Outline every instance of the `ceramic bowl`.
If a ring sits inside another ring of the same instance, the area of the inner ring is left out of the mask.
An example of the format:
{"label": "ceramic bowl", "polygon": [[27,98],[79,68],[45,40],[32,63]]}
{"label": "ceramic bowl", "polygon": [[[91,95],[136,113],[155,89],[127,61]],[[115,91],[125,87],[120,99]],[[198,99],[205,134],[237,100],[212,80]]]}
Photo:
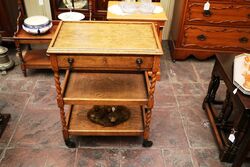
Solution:
{"label": "ceramic bowl", "polygon": [[32,34],[41,34],[45,33],[52,27],[52,23],[47,17],[43,16],[32,16],[30,17],[29,17],[25,19],[23,24],[22,26],[25,31]]}

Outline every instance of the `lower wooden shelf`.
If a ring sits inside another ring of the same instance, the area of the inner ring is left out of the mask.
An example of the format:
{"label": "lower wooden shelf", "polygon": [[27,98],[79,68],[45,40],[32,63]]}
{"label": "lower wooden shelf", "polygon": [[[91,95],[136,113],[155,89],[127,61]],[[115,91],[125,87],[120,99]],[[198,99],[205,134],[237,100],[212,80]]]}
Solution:
{"label": "lower wooden shelf", "polygon": [[148,101],[149,82],[146,74],[142,72],[143,73],[121,73],[109,72],[105,73],[97,72],[83,72],[75,71],[73,72],[66,72],[65,80],[63,86],[62,90],[63,100],[65,104],[90,105],[98,104],[101,105],[147,105]]}
{"label": "lower wooden shelf", "polygon": [[46,56],[46,49],[43,49],[39,50],[28,50],[25,55],[23,59],[24,59],[24,63],[26,68],[41,69],[51,69],[51,65],[50,60],[48,56]]}
{"label": "lower wooden shelf", "polygon": [[95,123],[91,122],[87,117],[87,111],[93,106],[72,105],[69,112],[68,111],[67,120],[67,124],[69,135],[93,136],[139,136],[143,134],[144,130],[144,126],[143,117],[144,110],[141,106],[135,107],[127,107],[130,109],[131,113],[130,119],[118,125],[111,127],[105,127]]}

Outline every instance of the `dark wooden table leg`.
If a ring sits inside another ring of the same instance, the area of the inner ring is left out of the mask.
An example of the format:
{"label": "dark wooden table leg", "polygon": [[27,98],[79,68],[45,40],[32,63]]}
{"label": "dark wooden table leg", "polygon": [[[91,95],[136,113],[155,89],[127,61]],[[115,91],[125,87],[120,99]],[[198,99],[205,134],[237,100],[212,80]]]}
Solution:
{"label": "dark wooden table leg", "polygon": [[1,137],[6,127],[11,116],[9,115],[11,114],[1,114],[0,112],[0,137]]}

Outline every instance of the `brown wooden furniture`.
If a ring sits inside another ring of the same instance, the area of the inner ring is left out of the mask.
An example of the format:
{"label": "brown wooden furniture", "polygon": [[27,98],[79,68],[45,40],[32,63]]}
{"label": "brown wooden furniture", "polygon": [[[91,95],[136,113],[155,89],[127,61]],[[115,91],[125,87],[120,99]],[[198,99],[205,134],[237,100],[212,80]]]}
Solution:
{"label": "brown wooden furniture", "polygon": [[[86,17],[87,20],[106,20],[108,3],[110,1],[114,1],[112,0],[88,0],[88,5],[86,6],[82,9],[76,9],[72,10],[75,11],[83,13]],[[63,12],[68,11],[70,10],[64,5],[63,4],[63,0],[50,0],[52,15],[52,16],[54,20],[58,19],[58,15]],[[153,0],[153,2],[158,2],[161,0]]]}
{"label": "brown wooden furniture", "polygon": [[[107,16],[107,20],[112,21],[132,21],[153,22],[155,25],[156,26],[160,41],[162,41],[162,33],[165,23],[167,20],[167,19],[166,15],[164,11],[160,13],[154,14],[140,14],[140,13],[125,15],[117,15],[112,13],[108,11]],[[121,2],[117,1],[109,1],[108,6],[109,7],[115,5],[117,5]],[[154,5],[162,7],[161,3],[157,2],[154,3]],[[138,3],[140,2],[135,2]]]}
{"label": "brown wooden furniture", "polygon": [[0,32],[3,41],[13,41],[13,37],[14,33],[16,30],[16,20],[18,13],[18,6],[22,9],[23,9],[22,2],[22,0],[9,0],[7,1],[0,1]]}
{"label": "brown wooden furniture", "polygon": [[[156,81],[156,74],[159,70],[160,57],[163,53],[154,24],[150,23],[109,22],[61,22],[54,37],[49,46],[47,53],[49,54],[54,75],[57,94],[57,101],[60,111],[63,135],[66,145],[70,147],[75,147],[74,143],[69,139],[69,135],[112,135],[124,136],[129,135],[134,136],[143,135],[144,140],[143,145],[147,147],[152,145],[152,142],[148,140],[151,116],[154,100],[154,93]],[[106,127],[90,122],[86,117],[86,112],[90,107],[87,105],[125,105],[130,107],[131,111],[131,118],[127,121],[114,127]],[[59,69],[66,68],[67,70],[64,81],[61,88],[59,76]],[[66,116],[64,109],[66,105],[71,105],[70,110]],[[148,76],[148,71],[152,71],[151,80]]]}
{"label": "brown wooden furniture", "polygon": [[236,53],[245,52],[250,52],[250,4],[249,0],[210,0],[210,9],[206,11],[203,10],[204,5],[208,0],[177,0],[175,4],[174,14],[173,18],[169,44],[171,52],[172,60],[183,60],[192,55],[199,59],[205,59],[213,55],[218,52],[221,53],[238,52]]}
{"label": "brown wooden furniture", "polygon": [[53,26],[47,33],[39,35],[36,35],[30,34],[26,32],[22,29],[23,20],[25,16],[24,16],[22,11],[20,9],[19,14],[19,15],[17,19],[17,29],[15,33],[14,34],[14,39],[18,55],[21,61],[21,68],[23,72],[24,76],[27,76],[26,69],[51,69],[50,61],[48,56],[46,56],[46,49],[42,49],[32,50],[31,48],[28,50],[23,54],[21,48],[22,44],[26,45],[35,44],[49,44],[57,28],[59,21],[53,21]]}
{"label": "brown wooden furniture", "polygon": [[[244,147],[240,146],[247,141],[250,144],[249,132],[250,126],[250,96],[244,95],[239,89],[236,94],[233,94],[233,90],[236,88],[233,84],[233,63],[235,55],[233,54],[216,54],[216,60],[212,74],[211,80],[209,86],[207,95],[204,100],[203,107],[207,113],[210,122],[214,133],[215,138],[219,147],[220,153],[220,160],[227,162],[232,162],[238,154],[242,156],[242,152],[246,151]],[[216,101],[216,93],[220,83],[220,79],[224,81],[227,88],[226,97],[223,103]],[[229,136],[234,131],[235,139],[232,143],[229,139]]]}

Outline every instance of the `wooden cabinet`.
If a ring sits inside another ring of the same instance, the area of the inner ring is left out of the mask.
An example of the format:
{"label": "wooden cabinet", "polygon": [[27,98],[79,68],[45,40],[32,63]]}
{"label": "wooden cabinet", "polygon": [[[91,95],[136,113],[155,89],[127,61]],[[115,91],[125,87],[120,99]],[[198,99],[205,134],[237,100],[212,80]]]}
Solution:
{"label": "wooden cabinet", "polygon": [[13,41],[13,37],[14,33],[16,30],[16,20],[18,13],[18,3],[20,3],[20,0],[3,0],[1,1],[0,2],[0,32],[3,41]]}
{"label": "wooden cabinet", "polygon": [[[149,133],[152,110],[154,103],[154,94],[156,82],[156,73],[159,72],[160,57],[163,53],[157,34],[156,30],[153,23],[111,22],[61,22],[58,26],[58,30],[51,42],[47,52],[50,57],[52,68],[54,72],[55,83],[57,92],[57,101],[60,111],[60,115],[64,140],[67,147],[75,147],[75,145],[70,139],[70,135],[80,135],[85,136],[89,135],[104,136],[143,136],[143,146],[149,147],[153,144],[149,139]],[[121,105],[129,108],[131,115],[127,121],[112,127],[107,127],[91,122],[87,117],[87,112],[91,109],[93,105],[109,105],[114,106]],[[61,86],[59,71],[61,69],[67,69],[63,83]],[[70,105],[69,112],[65,112],[65,105]],[[149,72],[153,73],[149,80]],[[66,36],[68,40],[63,40]],[[74,32],[75,35],[69,35]],[[94,36],[91,34],[99,34]]]}
{"label": "wooden cabinet", "polygon": [[[66,5],[69,0],[50,0],[51,10],[52,18],[53,20],[57,20],[59,14],[65,12],[70,11],[70,9]],[[91,16],[91,10],[92,0],[81,0],[83,1],[78,1],[82,3],[83,4],[77,5],[79,4],[74,5],[74,6],[72,11],[74,11],[82,13],[85,15],[85,19],[88,20]]]}
{"label": "wooden cabinet", "polygon": [[199,59],[205,59],[213,55],[218,52],[238,52],[236,53],[245,52],[250,52],[250,33],[249,29],[250,25],[250,2],[246,0],[210,0],[210,7],[208,11],[204,11],[204,5],[208,0],[181,0],[175,2],[175,5],[173,21],[169,44],[170,45],[171,55],[173,60],[183,60],[192,55]]}
{"label": "wooden cabinet", "polygon": [[[108,5],[108,1],[115,1],[113,0],[85,0],[87,1],[87,5],[84,8],[80,9],[76,9],[72,10],[75,11],[83,13],[86,17],[86,19],[97,20],[106,20],[107,10]],[[50,0],[52,14],[53,20],[58,19],[58,15],[63,12],[68,11],[70,10],[64,5],[63,0]],[[160,0],[152,0],[152,2],[160,2]],[[122,1],[120,0],[115,0],[118,1]]]}

